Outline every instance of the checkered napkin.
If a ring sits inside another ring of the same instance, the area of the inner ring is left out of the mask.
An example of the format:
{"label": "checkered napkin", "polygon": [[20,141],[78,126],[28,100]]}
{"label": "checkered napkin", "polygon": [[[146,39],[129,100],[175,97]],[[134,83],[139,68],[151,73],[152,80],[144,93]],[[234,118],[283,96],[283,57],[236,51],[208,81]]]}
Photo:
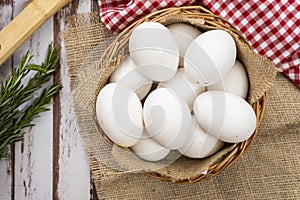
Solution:
{"label": "checkered napkin", "polygon": [[[215,14],[223,17],[236,26],[247,39],[256,52],[267,57],[271,60],[279,67],[283,69],[283,73],[287,76],[300,88],[300,0],[276,0],[272,1],[266,0],[235,0],[231,1],[221,0],[202,0],[202,3],[208,7]],[[160,1],[150,0],[99,0],[100,18],[106,24],[107,28],[114,32],[119,32],[134,21],[152,12],[163,8],[188,5],[199,3],[198,1],[180,0],[164,0]]]}
{"label": "checkered napkin", "polygon": [[190,5],[200,1],[194,0],[98,0],[99,5],[100,17],[103,23],[105,24],[107,28],[114,32],[119,32],[122,30],[134,21],[154,11],[170,7],[176,7]]}
{"label": "checkered napkin", "polygon": [[266,0],[239,0],[233,1],[219,0],[203,0],[203,3],[212,11],[216,14],[223,17],[236,26],[247,39],[256,52],[267,57],[274,62],[277,66],[282,68],[285,75],[286,75],[300,88],[300,1],[292,0],[276,0],[272,1]]}

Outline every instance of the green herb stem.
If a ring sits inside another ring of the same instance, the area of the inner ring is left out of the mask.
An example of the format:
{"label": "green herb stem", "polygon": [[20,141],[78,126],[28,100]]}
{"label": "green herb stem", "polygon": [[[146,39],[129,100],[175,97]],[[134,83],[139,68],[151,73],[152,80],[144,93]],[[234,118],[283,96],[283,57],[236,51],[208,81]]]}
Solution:
{"label": "green herb stem", "polygon": [[[40,65],[30,63],[32,56],[28,51],[23,57],[18,67],[13,70],[12,74],[3,81],[0,88],[0,159],[3,157],[4,153],[8,146],[22,139],[25,133],[23,129],[35,125],[31,123],[34,118],[39,117],[40,113],[48,110],[47,106],[51,103],[52,98],[60,89],[62,85],[54,84],[50,87],[46,89],[37,97],[38,91],[51,79],[53,74],[57,68],[58,60],[58,49],[50,44],[48,48],[47,55],[43,63]],[[23,82],[31,70],[37,72],[31,77],[24,86]]]}

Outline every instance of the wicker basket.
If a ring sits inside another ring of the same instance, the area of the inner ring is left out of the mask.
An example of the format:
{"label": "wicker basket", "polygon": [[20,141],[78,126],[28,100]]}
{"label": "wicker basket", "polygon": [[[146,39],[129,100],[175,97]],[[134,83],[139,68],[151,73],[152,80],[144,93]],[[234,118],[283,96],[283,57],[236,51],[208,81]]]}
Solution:
{"label": "wicker basket", "polygon": [[[101,61],[101,66],[108,66],[110,67],[101,67],[100,73],[101,79],[97,84],[96,89],[92,93],[93,100],[95,103],[98,92],[107,84],[109,77],[123,60],[128,53],[128,41],[131,33],[135,27],[144,22],[153,21],[168,25],[173,23],[182,22],[198,27],[201,31],[205,31],[215,29],[219,29],[224,30],[230,33],[236,41],[243,45],[238,46],[238,59],[243,63],[244,56],[239,53],[239,49],[241,46],[247,50],[253,52],[246,39],[241,35],[237,29],[224,19],[215,15],[208,10],[200,6],[188,6],[190,7],[171,8],[158,11],[151,14],[135,22],[116,37],[102,54]],[[238,160],[252,144],[258,133],[258,127],[262,119],[263,114],[265,110],[266,100],[266,93],[264,92],[261,94],[254,92],[260,83],[256,83],[256,77],[263,73],[253,73],[253,66],[247,67],[247,63],[244,63],[248,73],[250,82],[250,89],[248,95],[248,101],[252,106],[255,111],[257,118],[257,124],[256,129],[251,138],[243,142],[237,144],[227,145],[219,152],[218,159],[214,159],[213,162],[205,162],[205,159],[196,159],[184,158],[179,162],[181,167],[177,167],[177,163],[173,164],[165,170],[161,170],[146,172],[145,175],[165,181],[169,181],[177,183],[192,183],[207,179],[212,177],[223,171]],[[91,130],[87,128],[92,127],[86,125],[87,121],[86,116],[82,115],[82,111],[79,107],[75,112],[78,118],[82,117],[82,123],[77,125],[82,128],[86,128],[86,134],[83,137],[86,143],[94,143],[95,138],[101,136],[105,143],[112,146],[112,143],[105,135],[101,129],[97,126],[97,134],[91,135]],[[188,167],[193,166],[197,166],[193,168],[196,172],[186,175],[186,173],[181,174],[180,170],[189,170]],[[208,164],[205,171],[198,165],[199,162]],[[93,151],[94,147],[88,146],[88,150]],[[263,57],[262,59],[267,66],[269,60],[265,61]],[[83,103],[88,102],[88,100],[84,100]],[[112,63],[114,63],[114,67],[111,67]],[[86,74],[91,74],[91,72],[86,72]],[[93,107],[92,109],[93,113],[95,110]],[[83,98],[87,98],[85,96],[80,97]],[[95,121],[95,113],[93,116]],[[180,175],[176,175],[178,172]]]}

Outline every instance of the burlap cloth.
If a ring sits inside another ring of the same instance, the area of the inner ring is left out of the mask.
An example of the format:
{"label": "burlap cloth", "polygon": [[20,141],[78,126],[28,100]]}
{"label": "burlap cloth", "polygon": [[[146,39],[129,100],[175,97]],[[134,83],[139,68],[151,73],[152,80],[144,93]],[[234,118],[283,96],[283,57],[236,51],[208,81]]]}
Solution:
{"label": "burlap cloth", "polygon": [[[160,181],[138,173],[120,173],[107,167],[102,164],[92,155],[87,152],[89,158],[93,178],[99,199],[243,199],[300,199],[300,159],[299,155],[300,151],[300,95],[299,91],[290,81],[280,74],[277,78],[275,86],[268,93],[268,98],[266,111],[261,125],[259,129],[259,134],[254,144],[240,160],[224,172],[213,178],[203,182],[196,183],[189,185],[181,185]],[[77,74],[89,53],[99,44],[104,42],[108,44],[112,41],[113,37],[100,22],[96,13],[90,13],[83,16],[75,16],[69,19],[67,29],[64,34],[69,73],[71,78],[71,89],[73,89]]]}

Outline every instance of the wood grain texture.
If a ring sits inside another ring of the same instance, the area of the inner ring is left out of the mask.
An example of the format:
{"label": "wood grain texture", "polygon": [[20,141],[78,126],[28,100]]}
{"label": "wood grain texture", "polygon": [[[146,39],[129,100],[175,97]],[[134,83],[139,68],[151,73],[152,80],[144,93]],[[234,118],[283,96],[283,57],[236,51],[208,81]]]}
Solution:
{"label": "wood grain texture", "polygon": [[66,18],[71,15],[78,13],[82,13],[91,11],[91,1],[80,0],[74,0],[73,2],[59,12],[55,17],[55,42],[60,45],[61,53],[60,66],[61,64],[60,73],[60,77],[56,77],[56,79],[60,79],[64,87],[63,88],[60,93],[60,109],[61,113],[59,133],[59,151],[60,149],[59,158],[59,174],[57,191],[58,199],[90,199],[90,172],[83,145],[80,137],[77,132],[74,120],[74,114],[72,108],[72,101],[69,76],[67,68],[65,50],[61,31],[65,29]]}
{"label": "wood grain texture", "polygon": [[[13,0],[9,0],[5,1],[1,1],[0,6],[0,30],[2,30],[13,18],[13,10],[15,9],[14,7]],[[5,67],[0,67],[0,78],[4,78],[6,76],[11,73],[12,67],[12,63],[13,57],[8,58],[4,64],[3,62],[3,66]]]}
{"label": "wood grain texture", "polygon": [[2,200],[9,199],[11,196],[11,161],[10,159],[0,160],[0,174],[1,178],[0,183],[0,199],[4,199]]}
{"label": "wood grain texture", "polygon": [[[52,109],[50,105],[50,111],[41,114],[41,117],[32,122],[37,125],[31,129],[28,129],[23,141],[16,144],[15,147],[15,152],[14,191],[14,199],[49,199],[52,188],[52,140]],[[15,63],[19,63],[20,55],[23,55],[26,50],[29,50],[34,53],[34,62],[38,63],[42,62],[46,52],[45,51],[52,38],[52,33],[47,30],[47,27],[52,24],[51,19],[27,41],[15,54]]]}
{"label": "wood grain texture", "polygon": [[[51,199],[52,193],[52,131],[52,117],[53,113],[52,106],[50,106],[50,111],[41,114],[41,117],[34,120],[35,127],[28,129],[23,141],[16,144],[15,147],[15,160],[14,183],[14,199]],[[35,32],[33,36],[28,39],[14,54],[14,62],[16,66],[20,61],[22,56],[28,49],[33,54],[33,58],[32,62],[41,63],[45,58],[47,47],[52,40],[53,36],[53,32],[51,27],[53,27],[53,19],[50,18]],[[24,0],[15,2],[15,17],[21,11],[25,2]]]}
{"label": "wood grain texture", "polygon": [[[53,108],[50,105],[50,110],[34,121],[35,127],[28,129],[23,141],[15,144],[11,152],[12,159],[0,161],[0,200],[13,199],[46,199],[60,199],[64,200],[75,199],[97,199],[93,187],[91,180],[89,165],[86,159],[83,145],[79,135],[78,135],[74,121],[74,114],[72,110],[72,104],[71,93],[69,85],[70,82],[65,57],[65,51],[62,37],[62,33],[65,27],[66,17],[78,13],[82,13],[97,9],[96,1],[78,0],[74,0],[74,2],[60,10],[58,14],[48,20],[4,63],[0,69],[0,77],[4,77],[11,72],[13,66],[19,63],[22,55],[29,49],[34,55],[33,62],[40,63],[44,58],[48,44],[53,40],[60,49],[60,67],[53,80],[63,83],[63,88],[59,95],[55,97]],[[15,17],[22,11],[25,0],[15,1],[0,1],[0,28],[2,29]]]}
{"label": "wood grain texture", "polygon": [[9,0],[0,0],[0,5],[11,5],[11,2],[13,1]]}
{"label": "wood grain texture", "polygon": [[[3,200],[9,199],[13,196],[14,186],[14,150],[13,148],[10,152],[10,147],[7,155],[7,159],[3,160],[0,160],[0,199]],[[8,0],[4,1],[0,1],[0,30],[2,30],[13,18],[13,11],[14,9],[13,0]],[[4,78],[10,74],[11,74],[13,67],[13,57],[10,57],[3,65],[3,67],[0,67],[0,80],[4,79]],[[14,145],[11,146],[14,148]]]}
{"label": "wood grain texture", "polygon": [[[24,9],[24,10],[17,15],[0,33],[0,64],[4,62],[9,56],[13,54],[20,45],[40,27],[43,23],[57,12],[61,8],[65,5],[71,2],[71,0],[50,0],[52,1],[44,0],[32,0]],[[21,1],[17,1],[16,3],[22,2],[22,6],[25,3]]]}

